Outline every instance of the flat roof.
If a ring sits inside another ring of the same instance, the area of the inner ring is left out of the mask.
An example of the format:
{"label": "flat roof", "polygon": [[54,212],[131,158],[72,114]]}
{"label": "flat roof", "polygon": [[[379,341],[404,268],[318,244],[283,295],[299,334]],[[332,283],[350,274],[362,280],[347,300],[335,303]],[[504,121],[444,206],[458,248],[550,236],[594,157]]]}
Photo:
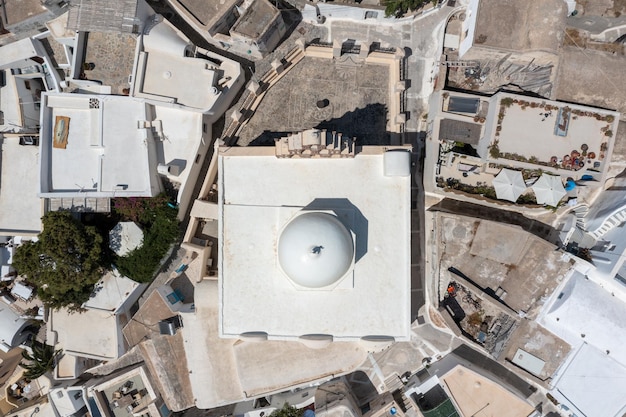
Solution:
{"label": "flat roof", "polygon": [[56,348],[62,348],[65,354],[103,360],[110,360],[115,359],[122,355],[125,350],[123,338],[121,332],[121,327],[118,322],[118,317],[109,311],[90,309],[80,313],[73,313],[64,308],[56,310],[51,310],[48,322],[48,333],[56,336],[47,337],[50,341],[57,339]]}
{"label": "flat roof", "polygon": [[[489,102],[488,111],[483,115],[482,111],[476,116],[470,113],[453,113],[445,106],[444,99],[480,97],[474,94],[446,91],[441,94],[442,107],[435,118],[435,122],[449,119],[453,121],[472,123],[484,127],[484,132],[475,146],[479,159],[471,157],[464,163],[477,165],[491,163],[524,170],[528,172],[541,169],[566,178],[580,179],[584,175],[589,175],[600,183],[606,175],[615,145],[620,116],[618,112],[576,104],[538,98],[505,92],[499,92],[485,100]],[[447,126],[441,123],[434,123],[433,130],[434,137],[445,139],[439,128]],[[441,168],[450,168],[449,163],[445,163]],[[491,176],[485,171],[487,177]]]}
{"label": "flat roof", "polygon": [[[207,68],[207,62],[203,60],[173,55],[157,51],[151,51],[146,54],[145,70],[141,92],[175,99],[178,104],[194,108],[205,109],[210,109],[220,93],[211,89],[216,86],[218,79],[217,68]],[[199,91],[200,87],[206,91]]]}
{"label": "flat roof", "polygon": [[478,144],[481,137],[482,126],[480,124],[444,118],[440,120],[439,139],[458,142],[474,145]]}
{"label": "flat roof", "polygon": [[[40,195],[48,197],[61,196],[109,197],[116,196],[154,196],[161,190],[156,177],[156,160],[151,165],[151,158],[156,158],[153,142],[147,128],[141,128],[141,124],[149,119],[148,106],[144,101],[128,97],[62,93],[56,94],[42,94],[42,127],[40,139],[41,176]],[[64,148],[53,145],[55,126],[61,131],[61,120],[65,126],[67,137]]]}
{"label": "flat roof", "polygon": [[18,1],[3,1],[2,13],[1,11],[0,16],[4,15],[4,26],[9,27],[32,18],[33,17],[39,15],[48,11],[48,9],[44,7],[40,0],[22,0]]}
{"label": "flat roof", "polygon": [[[400,340],[408,340],[410,336],[410,199],[411,177],[387,177],[383,175],[384,147],[366,147],[353,158],[276,158],[274,147],[236,147],[219,149],[219,206],[221,222],[219,239],[220,331],[225,337],[234,337],[247,332],[265,332],[272,338],[295,338],[308,334],[330,334],[337,340],[353,340],[368,336],[390,336]],[[355,234],[356,250],[353,275],[345,278],[334,289],[304,290],[296,288],[278,266],[276,246],[282,228],[295,216],[305,210],[322,210],[335,214],[345,226]]]}
{"label": "flat roof", "polygon": [[[559,51],[558,75],[556,79],[555,96],[560,100],[583,103],[590,105],[615,109],[626,114],[626,84],[618,81],[623,77],[624,63],[623,55],[586,48],[582,49],[574,46],[563,46]],[[602,76],[598,76],[598,68],[602,68]]]}
{"label": "flat roof", "polygon": [[242,0],[172,0],[173,3],[177,3],[188,13],[202,25],[209,27],[219,20],[228,11],[237,4],[241,4]]}
{"label": "flat roof", "polygon": [[[500,135],[494,138],[497,142],[501,155],[506,153],[522,155],[528,158],[533,156],[545,163],[549,163],[551,157],[556,156],[560,160],[571,155],[573,151],[583,152],[583,145],[587,145],[586,155],[594,153],[594,159],[583,157],[585,168],[594,168],[598,170],[604,170],[610,157],[610,148],[603,148],[603,144],[614,141],[613,137],[605,135],[606,131],[616,132],[620,113],[578,105],[511,95],[501,93],[495,111],[499,111],[504,98],[518,101],[505,108],[505,112],[501,125]],[[542,104],[552,106],[549,111]],[[595,163],[601,164],[598,168]]]}
{"label": "flat roof", "polygon": [[561,45],[561,37],[566,25],[567,7],[561,0],[548,0],[537,4],[530,2],[521,2],[514,0],[480,0],[475,26],[474,39],[474,46],[487,46],[517,51],[536,50],[548,51],[556,53]]}
{"label": "flat roof", "polygon": [[82,307],[97,309],[112,312],[116,312],[130,296],[131,298],[135,292],[141,285],[130,279],[121,275],[115,270],[106,273],[99,282],[95,284],[95,288],[91,298],[84,303]]}
{"label": "flat roof", "polygon": [[274,20],[280,15],[280,11],[267,0],[254,0],[245,11],[243,15],[238,20],[231,30],[232,31],[255,39],[260,37]]}
{"label": "flat roof", "polygon": [[622,349],[626,342],[626,324],[621,318],[626,316],[626,304],[596,283],[588,279],[581,272],[575,272],[550,305],[548,305],[539,322],[544,327],[573,346],[577,346],[583,343],[593,346],[626,367],[626,350]]}
{"label": "flat roof", "polygon": [[241,66],[235,61],[205,50],[199,50],[197,56],[189,56],[190,49],[195,50],[188,38],[168,21],[163,20],[142,36],[142,49],[137,56],[132,95],[160,101],[172,102],[195,110],[220,116],[227,108],[243,81]]}
{"label": "flat roof", "polygon": [[543,380],[550,378],[563,363],[572,349],[571,345],[540,325],[536,321],[526,320],[518,321],[518,326],[507,341],[506,346],[499,357],[513,361],[519,348],[544,362],[542,369],[537,368],[529,369],[529,364],[524,363],[523,358],[520,366]]}
{"label": "flat roof", "polygon": [[[35,45],[35,41],[31,38],[25,38],[0,47],[0,68],[8,68],[16,62],[26,60],[39,55]],[[42,3],[38,0],[34,0],[39,6]]]}
{"label": "flat roof", "polygon": [[133,315],[133,319],[127,323],[122,331],[129,345],[134,346],[140,343],[144,340],[159,335],[158,325],[160,321],[171,317],[175,315],[170,306],[166,303],[158,290],[151,292],[140,306],[137,312]]}
{"label": "flat roof", "polygon": [[196,407],[203,409],[210,408],[245,400],[259,395],[279,392],[322,379],[328,379],[354,371],[367,357],[367,351],[360,343],[332,343],[326,347],[318,349],[310,349],[300,343],[278,341],[248,342],[220,338],[218,332],[219,309],[218,304],[218,282],[214,280],[204,280],[195,285],[195,312],[183,315],[184,327],[180,330],[183,336],[190,380]]}
{"label": "flat roof", "polygon": [[[89,386],[88,389],[89,395],[94,399],[96,404],[90,400],[89,407],[92,408],[97,404],[100,412],[104,415],[119,417],[131,417],[133,414],[133,406],[135,412],[145,413],[145,407],[149,406],[156,400],[158,396],[152,385],[147,373],[147,368],[143,365],[135,366],[130,369],[126,368],[113,374],[104,376],[104,381],[96,379],[95,385]],[[131,398],[138,394],[142,397],[139,399]],[[121,404],[117,405],[115,403],[117,399]],[[125,405],[121,405],[126,404],[131,405],[130,409]],[[92,414],[94,410],[90,410]],[[97,393],[101,395],[94,395]]]}
{"label": "flat roof", "polygon": [[39,147],[20,145],[18,137],[5,137],[1,140],[0,171],[0,234],[18,235],[23,234],[37,234],[42,230],[41,218],[43,214],[43,203],[37,194],[39,190]]}
{"label": "flat roof", "polygon": [[[590,416],[621,417],[626,411],[626,399],[623,394],[626,390],[626,367],[618,362],[610,355],[584,342],[580,348],[563,367],[553,379],[553,384],[555,388],[551,393],[558,401],[566,404],[571,409],[576,410],[576,414]],[[590,393],[597,393],[597,395],[590,395]]]}
{"label": "flat roof", "polygon": [[459,365],[440,378],[446,385],[463,416],[483,415],[487,416],[510,417],[528,416],[535,408],[497,383],[465,367]]}

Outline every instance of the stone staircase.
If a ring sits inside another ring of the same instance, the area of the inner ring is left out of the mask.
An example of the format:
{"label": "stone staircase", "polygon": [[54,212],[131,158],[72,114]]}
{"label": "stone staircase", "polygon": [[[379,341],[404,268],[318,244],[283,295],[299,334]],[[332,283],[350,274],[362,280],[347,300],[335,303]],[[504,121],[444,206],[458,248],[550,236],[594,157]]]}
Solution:
{"label": "stone staircase", "polygon": [[394,392],[398,390],[403,388],[404,385],[398,374],[395,372],[385,379],[385,386],[389,392]]}
{"label": "stone staircase", "polygon": [[596,239],[600,238],[609,231],[618,226],[626,221],[626,210],[621,210],[616,212],[607,218],[600,227],[589,234]]}

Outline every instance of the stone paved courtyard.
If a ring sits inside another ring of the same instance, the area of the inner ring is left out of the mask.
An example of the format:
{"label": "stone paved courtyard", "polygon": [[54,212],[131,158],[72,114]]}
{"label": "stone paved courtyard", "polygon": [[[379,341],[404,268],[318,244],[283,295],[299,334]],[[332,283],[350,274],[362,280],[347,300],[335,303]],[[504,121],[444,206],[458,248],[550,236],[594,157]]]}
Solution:
{"label": "stone paved courtyard", "polygon": [[105,85],[110,85],[112,94],[123,94],[123,89],[130,87],[128,80],[133,68],[135,50],[137,39],[136,35],[115,33],[92,32],[88,34],[85,58],[84,62],[95,64],[94,70],[84,70],[85,77],[90,80],[96,80],[101,82]]}
{"label": "stone paved courtyard", "polygon": [[[286,133],[317,127],[340,131],[346,136],[355,136],[359,144],[387,144],[389,140],[386,132],[388,91],[388,70],[387,66],[366,64],[357,61],[345,54],[340,60],[331,61],[327,59],[306,57],[292,69],[275,85],[269,90],[255,114],[242,131],[238,143],[240,145],[256,145],[273,144],[273,139],[282,136]],[[325,99],[330,102],[326,108],[317,108],[317,101]]]}

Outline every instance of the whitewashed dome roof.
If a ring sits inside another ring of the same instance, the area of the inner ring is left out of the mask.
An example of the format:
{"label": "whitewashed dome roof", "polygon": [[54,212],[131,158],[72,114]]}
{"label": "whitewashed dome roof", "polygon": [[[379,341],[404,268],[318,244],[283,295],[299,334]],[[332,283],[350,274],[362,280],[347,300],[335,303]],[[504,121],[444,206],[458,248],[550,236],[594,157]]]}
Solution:
{"label": "whitewashed dome roof", "polygon": [[311,288],[320,288],[333,284],[344,276],[351,267],[354,256],[354,245],[351,233],[333,214],[320,212],[309,212],[296,217],[287,224],[280,235],[278,242],[278,258],[280,266],[292,281],[301,286]]}

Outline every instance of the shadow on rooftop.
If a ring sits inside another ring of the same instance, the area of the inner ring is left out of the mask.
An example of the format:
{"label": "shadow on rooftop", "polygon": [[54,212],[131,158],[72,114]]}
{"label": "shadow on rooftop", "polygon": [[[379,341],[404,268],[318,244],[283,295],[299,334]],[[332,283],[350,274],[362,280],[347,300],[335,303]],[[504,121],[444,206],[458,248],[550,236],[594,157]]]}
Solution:
{"label": "shadow on rooftop", "polygon": [[299,25],[302,20],[302,16],[299,10],[287,2],[285,1],[275,1],[274,4],[279,10],[286,27],[285,33],[277,45],[275,49],[279,48],[291,35],[297,26]]}
{"label": "shadow on rooftop", "polygon": [[[294,126],[294,130],[286,132],[265,131],[251,142],[249,146],[274,146],[274,139],[287,136],[288,134],[313,128],[341,132],[344,138],[351,138],[355,136],[357,145],[361,146],[366,145],[389,145],[391,141],[391,135],[387,130],[387,109],[386,105],[379,103],[368,104],[362,108],[358,108],[352,111],[348,111],[342,117],[307,123],[310,119],[306,117],[307,113],[312,119],[318,114],[323,114],[326,108],[318,109],[313,101],[308,111],[305,108],[305,116],[300,126]],[[331,101],[329,105],[331,112],[333,104]]]}
{"label": "shadow on rooftop", "polygon": [[[317,198],[307,205],[303,210],[326,210],[333,211],[337,217],[355,236],[355,262],[357,262],[367,253],[368,247],[368,221],[363,215],[359,209],[346,198]],[[354,214],[353,223],[352,225],[346,223],[343,219],[346,211],[350,212]]]}

